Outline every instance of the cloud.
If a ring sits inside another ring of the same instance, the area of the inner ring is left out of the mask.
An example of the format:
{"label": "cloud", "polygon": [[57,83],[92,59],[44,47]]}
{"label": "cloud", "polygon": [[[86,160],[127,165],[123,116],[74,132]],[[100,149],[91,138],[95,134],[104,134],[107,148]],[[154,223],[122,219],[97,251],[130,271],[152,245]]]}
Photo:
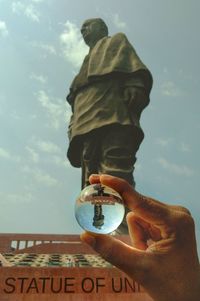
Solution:
{"label": "cloud", "polygon": [[38,140],[36,141],[35,142],[36,146],[37,144],[38,149],[42,151],[43,152],[51,154],[58,154],[62,153],[61,149],[54,143],[53,143],[49,141],[46,141]]}
{"label": "cloud", "polygon": [[7,26],[5,22],[0,20],[0,36],[5,37],[7,36],[9,32],[8,31]]}
{"label": "cloud", "polygon": [[191,147],[187,144],[183,142],[182,141],[180,148],[181,151],[184,152],[191,152]]}
{"label": "cloud", "polygon": [[44,1],[45,0],[30,0],[35,3],[40,3]]}
{"label": "cloud", "polygon": [[5,94],[1,91],[0,92],[0,117],[2,115],[3,116],[4,115],[5,117],[5,108],[7,103]]}
{"label": "cloud", "polygon": [[12,4],[12,12],[16,14],[22,14],[32,21],[35,22],[39,22],[40,20],[40,15],[39,13],[33,4],[23,4],[22,2],[18,1],[14,1]]}
{"label": "cloud", "polygon": [[42,84],[46,84],[47,82],[47,77],[46,77],[42,75],[38,75],[34,73],[33,72],[30,76],[30,79],[32,79],[41,83]]}
{"label": "cloud", "polygon": [[39,42],[35,41],[32,41],[31,44],[31,46],[38,48],[42,50],[51,55],[56,55],[56,50],[54,46],[52,45]]}
{"label": "cloud", "polygon": [[38,163],[39,160],[45,163],[49,164],[53,164],[59,167],[63,167],[65,168],[71,166],[66,158],[65,151],[62,150],[59,146],[54,143],[50,141],[45,141],[39,138],[33,137],[32,136],[30,143],[31,147],[27,146],[26,148],[29,153],[31,159],[34,163]]}
{"label": "cloud", "polygon": [[61,49],[65,59],[69,62],[76,68],[80,67],[81,63],[82,63],[83,59],[88,52],[88,48],[81,37],[80,30],[77,26],[69,21],[67,21],[64,26],[65,26],[64,32],[60,34],[60,37]]}
{"label": "cloud", "polygon": [[170,138],[166,139],[162,138],[156,138],[156,144],[161,145],[159,146],[165,147],[169,146],[170,142],[171,144],[172,139]]}
{"label": "cloud", "polygon": [[40,104],[45,110],[48,116],[49,120],[48,126],[49,126],[57,130],[58,129],[59,129],[62,124],[68,122],[69,120],[70,113],[69,110],[63,101],[63,100],[52,98],[50,98],[44,90],[40,90],[38,93],[38,100]]}
{"label": "cloud", "polygon": [[159,145],[164,148],[171,146],[172,146],[173,143],[173,148],[175,147],[180,151],[185,153],[190,152],[191,152],[191,148],[190,145],[186,144],[187,143],[177,141],[177,138],[176,140],[176,144],[173,142],[175,142],[173,138],[163,139],[165,138],[156,138],[156,140],[155,141],[157,145]]}
{"label": "cloud", "polygon": [[168,81],[164,82],[161,86],[161,94],[165,96],[176,97],[182,95],[182,93],[180,89],[171,81]]}
{"label": "cloud", "polygon": [[135,164],[135,170],[136,172],[141,171],[142,171],[143,167],[142,169],[142,164],[137,162]]}
{"label": "cloud", "polygon": [[52,163],[58,166],[66,168],[69,167],[71,168],[71,166],[69,162],[64,155],[62,156],[55,155],[51,156],[51,163]]}
{"label": "cloud", "polygon": [[20,157],[17,156],[12,154],[7,150],[3,148],[0,147],[0,158],[16,162],[17,163],[21,161]]}
{"label": "cloud", "polygon": [[28,151],[30,158],[32,162],[37,163],[39,162],[39,154],[32,148],[28,146],[26,146],[26,150]]}
{"label": "cloud", "polygon": [[185,165],[180,165],[173,163],[172,163],[168,161],[164,158],[159,158],[158,161],[159,164],[166,170],[172,173],[177,175],[182,176],[190,177],[194,175],[194,170],[193,170]]}
{"label": "cloud", "polygon": [[117,13],[113,14],[112,15],[112,21],[115,26],[119,29],[124,29],[128,26],[127,25],[124,21],[122,21]]}
{"label": "cloud", "polygon": [[31,202],[35,201],[35,199],[31,192],[26,192],[26,191],[21,194],[22,193],[2,193],[0,192],[1,205],[4,204],[2,205],[8,206],[16,204],[16,205],[23,204],[31,203]]}
{"label": "cloud", "polygon": [[16,120],[21,120],[21,116],[20,116],[19,112],[18,112],[14,110],[10,112],[10,117],[15,120],[18,121]]}
{"label": "cloud", "polygon": [[33,168],[28,166],[24,166],[22,169],[22,172],[32,175],[35,180],[36,181],[41,184],[46,186],[51,187],[58,185],[59,185],[59,183],[57,179],[56,179],[46,172],[38,168]]}
{"label": "cloud", "polygon": [[10,159],[11,157],[10,153],[6,150],[2,148],[0,148],[0,157],[6,159]]}
{"label": "cloud", "polygon": [[33,171],[33,174],[38,183],[45,184],[47,186],[55,186],[59,184],[59,182],[54,178],[47,173],[43,171],[38,169],[38,170]]}

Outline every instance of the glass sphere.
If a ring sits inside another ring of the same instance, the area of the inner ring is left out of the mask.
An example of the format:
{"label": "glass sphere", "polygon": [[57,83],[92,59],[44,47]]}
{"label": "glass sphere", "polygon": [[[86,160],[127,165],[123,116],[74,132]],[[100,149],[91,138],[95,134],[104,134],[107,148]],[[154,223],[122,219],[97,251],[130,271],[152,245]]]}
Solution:
{"label": "glass sphere", "polygon": [[93,184],[86,187],[81,191],[80,195],[76,201],[75,208],[75,216],[79,224],[84,230],[100,234],[107,234],[112,232],[116,230],[121,223],[124,217],[125,209],[123,201],[121,197],[118,192],[111,188],[102,184],[98,183],[99,184]]}

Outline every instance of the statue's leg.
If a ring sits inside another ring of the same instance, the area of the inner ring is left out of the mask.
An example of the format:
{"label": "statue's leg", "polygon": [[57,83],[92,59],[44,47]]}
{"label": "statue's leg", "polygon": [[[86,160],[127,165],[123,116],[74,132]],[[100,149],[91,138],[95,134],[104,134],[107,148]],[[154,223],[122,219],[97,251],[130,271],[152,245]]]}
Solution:
{"label": "statue's leg", "polygon": [[[122,178],[126,180],[134,187],[135,185],[133,174],[134,169],[134,165],[136,161],[136,153],[139,147],[140,142],[138,140],[136,135],[134,135],[133,127],[125,126],[118,125],[114,126],[107,127],[102,136],[100,158],[100,165],[99,172],[108,174]],[[119,234],[124,234],[128,233],[128,229],[125,218],[124,220],[117,230],[116,232]],[[126,207],[126,214],[129,210]]]}
{"label": "statue's leg", "polygon": [[136,161],[136,153],[139,147],[139,142],[134,135],[132,127],[119,125],[108,126],[103,129],[101,134],[102,138],[101,139],[101,148],[99,156],[99,163],[100,167],[99,170],[101,173],[105,173],[122,178],[126,180],[133,186],[135,186],[134,177],[133,178],[134,165]]}
{"label": "statue's leg", "polygon": [[82,176],[82,189],[90,184],[89,181],[89,176],[93,173],[98,173],[98,165],[97,160],[98,162],[99,143],[98,138],[95,132],[95,131],[86,135],[85,136],[83,142],[83,148],[81,160]]}

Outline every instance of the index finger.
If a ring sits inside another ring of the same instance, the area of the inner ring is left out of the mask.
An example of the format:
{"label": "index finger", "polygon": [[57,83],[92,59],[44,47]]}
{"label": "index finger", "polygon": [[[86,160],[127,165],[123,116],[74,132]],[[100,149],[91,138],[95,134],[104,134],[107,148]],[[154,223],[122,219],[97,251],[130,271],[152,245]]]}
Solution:
{"label": "index finger", "polygon": [[90,183],[95,183],[99,182],[116,190],[122,197],[126,206],[131,210],[132,210],[139,216],[148,222],[160,226],[164,224],[169,221],[170,212],[170,208],[168,205],[153,199],[149,197],[143,196],[133,189],[133,188],[128,182],[123,179],[115,177],[108,175],[91,175],[90,178]]}

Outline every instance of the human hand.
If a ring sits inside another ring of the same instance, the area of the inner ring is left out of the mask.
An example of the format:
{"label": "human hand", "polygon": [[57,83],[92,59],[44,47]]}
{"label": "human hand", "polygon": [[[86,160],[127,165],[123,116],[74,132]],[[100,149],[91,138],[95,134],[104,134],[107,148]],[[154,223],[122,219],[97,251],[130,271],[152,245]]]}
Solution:
{"label": "human hand", "polygon": [[127,220],[132,246],[127,245],[112,236],[106,235],[100,235],[86,232],[81,235],[81,239],[87,243],[105,259],[120,269],[143,286],[149,294],[156,301],[195,301],[200,300],[200,271],[195,237],[194,222],[188,210],[180,206],[174,206],[165,204],[148,197],[145,197],[136,192],[126,181],[118,178],[106,175],[91,175],[90,180],[91,184],[100,182],[103,184],[111,187],[120,193],[126,205],[132,212],[128,213]]}

